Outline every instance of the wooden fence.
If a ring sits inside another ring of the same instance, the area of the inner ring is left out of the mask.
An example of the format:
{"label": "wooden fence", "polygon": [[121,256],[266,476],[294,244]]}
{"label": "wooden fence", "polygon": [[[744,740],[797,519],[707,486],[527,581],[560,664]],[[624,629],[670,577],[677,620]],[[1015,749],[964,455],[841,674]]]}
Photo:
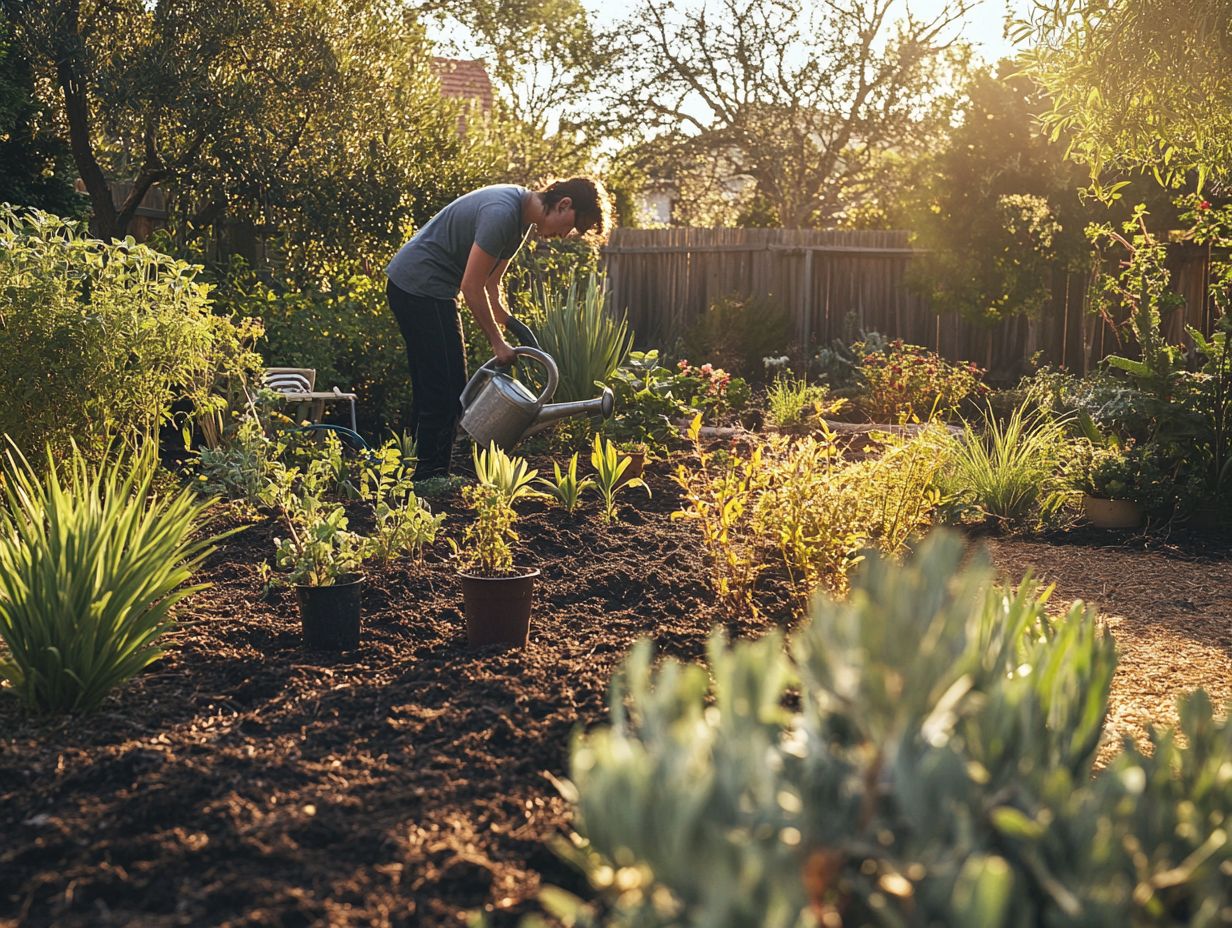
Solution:
{"label": "wooden fence", "polygon": [[[910,284],[910,264],[918,258],[905,231],[860,231],[680,228],[655,230],[616,229],[603,252],[614,309],[627,309],[639,346],[672,345],[713,302],[730,295],[762,296],[790,307],[795,319],[796,350],[809,356],[835,338],[846,336],[852,318],[857,326],[932,348],[951,360],[972,360],[984,366],[995,379],[1012,379],[1025,369],[1030,358],[1084,372],[1109,353],[1134,350],[1124,340],[1123,319],[1107,320],[1089,311],[1090,272],[1054,271],[1051,299],[1037,318],[1019,317],[993,324],[969,321],[957,313],[933,307]],[[1182,340],[1186,323],[1209,332],[1214,312],[1206,293],[1210,255],[1194,246],[1174,246],[1170,259],[1176,289],[1186,297],[1186,306],[1163,322],[1170,339]]]}

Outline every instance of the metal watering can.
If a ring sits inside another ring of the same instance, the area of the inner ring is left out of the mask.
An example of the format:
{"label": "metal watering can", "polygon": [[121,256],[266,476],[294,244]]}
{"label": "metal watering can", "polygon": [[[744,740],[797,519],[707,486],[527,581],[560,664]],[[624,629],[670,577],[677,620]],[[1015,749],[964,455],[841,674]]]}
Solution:
{"label": "metal watering can", "polygon": [[[516,355],[533,360],[545,369],[547,380],[540,395],[536,396],[493,358],[480,367],[467,384],[461,396],[463,429],[483,448],[492,443],[509,452],[518,441],[562,419],[576,415],[601,415],[606,418],[612,416],[615,399],[610,388],[604,387],[602,395],[589,400],[552,404],[548,402],[554,394],[559,380],[559,371],[552,357],[536,347],[518,346],[513,349]],[[527,341],[526,335],[519,332],[520,340]]]}

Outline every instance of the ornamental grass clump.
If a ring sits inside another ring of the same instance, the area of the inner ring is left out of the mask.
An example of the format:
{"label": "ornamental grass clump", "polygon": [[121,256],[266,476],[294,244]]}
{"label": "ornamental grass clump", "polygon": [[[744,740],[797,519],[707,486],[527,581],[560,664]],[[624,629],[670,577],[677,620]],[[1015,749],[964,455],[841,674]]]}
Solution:
{"label": "ornamental grass clump", "polygon": [[188,489],[171,496],[156,495],[155,486],[159,471],[156,445],[149,443],[139,452],[118,453],[101,463],[92,463],[71,443],[69,461],[60,463],[49,450],[43,466],[36,469],[14,448],[5,453],[0,486],[0,636],[8,651],[0,662],[0,673],[26,708],[37,713],[87,712],[96,708],[111,691],[163,655],[159,640],[173,625],[173,609],[182,599],[204,587],[187,584],[220,536],[209,537],[200,531],[208,504]]}
{"label": "ornamental grass clump", "polygon": [[942,469],[942,484],[948,496],[985,517],[1006,524],[1020,524],[1037,513],[1055,510],[1063,498],[1059,473],[1068,449],[1067,420],[1033,408],[1024,401],[1003,421],[988,408],[979,427],[964,421],[961,435],[937,431],[936,453],[946,463]]}
{"label": "ornamental grass clump", "polygon": [[1182,702],[1178,730],[1158,730],[1146,752],[1130,744],[1104,770],[1093,770],[1115,668],[1114,643],[1091,609],[1078,602],[1059,612],[1048,608],[1049,592],[1028,579],[1014,588],[997,588],[987,556],[970,554],[960,537],[940,532],[924,541],[904,565],[873,555],[860,567],[846,600],[818,599],[809,622],[787,641],[779,634],[733,644],[713,634],[705,666],[653,659],[650,642],[639,642],[612,681],[610,723],[576,737],[564,793],[574,803],[576,835],[563,851],[585,869],[601,898],[589,903],[558,890],[544,900],[563,923],[614,928],[799,928],[838,925],[941,925],[959,928],[1226,925],[1232,843],[1232,722],[1199,691]]}
{"label": "ornamental grass clump", "polygon": [[605,278],[594,272],[584,275],[574,273],[563,291],[545,284],[534,287],[535,296],[542,309],[542,319],[535,328],[535,334],[543,350],[557,360],[560,380],[554,398],[557,403],[589,399],[597,393],[596,383],[605,384],[612,380],[617,370],[626,359],[633,341],[626,318],[616,319],[605,307],[608,290]]}
{"label": "ornamental grass clump", "polygon": [[810,421],[826,413],[836,411],[846,404],[844,399],[829,401],[828,388],[824,385],[811,384],[805,379],[779,374],[768,388],[766,396],[766,424],[775,429],[786,430],[808,425]]}

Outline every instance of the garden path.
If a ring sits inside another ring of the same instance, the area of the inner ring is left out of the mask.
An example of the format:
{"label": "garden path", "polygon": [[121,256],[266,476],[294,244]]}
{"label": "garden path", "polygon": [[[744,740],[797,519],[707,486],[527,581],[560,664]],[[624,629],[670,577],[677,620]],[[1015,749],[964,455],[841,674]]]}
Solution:
{"label": "garden path", "polygon": [[1118,752],[1125,736],[1146,747],[1151,726],[1177,723],[1176,698],[1202,686],[1216,707],[1227,707],[1232,699],[1232,553],[1225,549],[1194,554],[1194,547],[1160,546],[1145,548],[1142,543],[1113,544],[1084,535],[1069,535],[1070,543],[1057,544],[1050,540],[999,538],[986,542],[997,568],[1016,582],[1029,568],[1039,580],[1057,585],[1052,600],[1058,610],[1078,598],[1097,606],[1117,642],[1118,661],[1099,761],[1105,763]]}

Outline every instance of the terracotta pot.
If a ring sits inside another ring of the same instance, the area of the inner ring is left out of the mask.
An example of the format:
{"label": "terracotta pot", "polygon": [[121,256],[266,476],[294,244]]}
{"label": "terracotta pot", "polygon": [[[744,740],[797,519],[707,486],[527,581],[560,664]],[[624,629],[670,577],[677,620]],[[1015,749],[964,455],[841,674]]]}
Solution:
{"label": "terracotta pot", "polygon": [[1128,500],[1106,499],[1084,493],[1083,501],[1085,513],[1088,520],[1095,527],[1109,529],[1132,529],[1142,525],[1143,513],[1139,503]]}
{"label": "terracotta pot", "polygon": [[617,481],[615,486],[620,487],[634,479],[642,476],[644,470],[646,454],[644,451],[620,452],[620,457],[627,457],[631,460],[629,465]]}
{"label": "terracotta pot", "polygon": [[328,586],[295,586],[301,616],[304,644],[309,648],[340,651],[358,648],[360,638],[361,596],[364,578],[356,574],[344,574],[338,578],[338,582]]}
{"label": "terracotta pot", "polygon": [[541,572],[537,568],[520,575],[496,577],[489,577],[459,572],[462,584],[468,643],[473,647],[500,644],[520,648],[527,645],[535,582]]}

